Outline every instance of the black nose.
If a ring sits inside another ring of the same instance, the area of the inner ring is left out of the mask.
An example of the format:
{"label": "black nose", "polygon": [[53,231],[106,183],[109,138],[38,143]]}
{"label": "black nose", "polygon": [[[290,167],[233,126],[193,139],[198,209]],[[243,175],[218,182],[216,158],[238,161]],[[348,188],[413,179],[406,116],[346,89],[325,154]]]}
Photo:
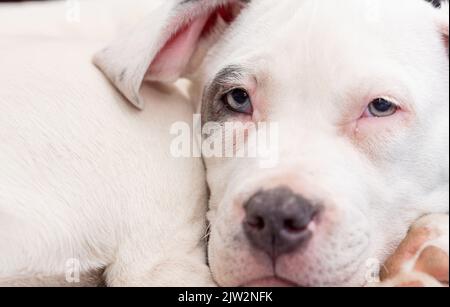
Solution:
{"label": "black nose", "polygon": [[249,240],[255,248],[259,249],[267,253],[272,257],[276,257],[286,253],[290,253],[306,245],[311,238],[313,233],[307,228],[318,212],[319,208],[306,199],[299,195],[295,194],[288,188],[281,187],[276,189],[259,192],[252,196],[244,206],[246,213],[246,217],[244,221],[244,230]]}

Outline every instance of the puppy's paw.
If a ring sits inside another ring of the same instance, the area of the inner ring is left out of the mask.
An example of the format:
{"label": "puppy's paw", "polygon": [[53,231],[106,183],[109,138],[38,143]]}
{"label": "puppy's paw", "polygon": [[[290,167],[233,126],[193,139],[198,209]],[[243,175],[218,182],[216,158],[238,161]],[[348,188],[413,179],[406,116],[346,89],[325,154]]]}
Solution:
{"label": "puppy's paw", "polygon": [[449,280],[449,215],[430,215],[420,219],[413,225],[406,238],[401,244],[392,257],[388,259],[381,273],[381,277],[383,281],[382,286],[437,286],[444,285],[448,286]]}

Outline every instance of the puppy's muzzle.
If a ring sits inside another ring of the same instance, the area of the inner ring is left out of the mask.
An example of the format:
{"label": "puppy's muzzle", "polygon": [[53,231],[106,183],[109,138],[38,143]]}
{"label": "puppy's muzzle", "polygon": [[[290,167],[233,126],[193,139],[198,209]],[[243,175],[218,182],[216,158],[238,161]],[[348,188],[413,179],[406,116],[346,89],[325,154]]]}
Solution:
{"label": "puppy's muzzle", "polygon": [[281,255],[293,252],[301,248],[306,246],[313,236],[312,225],[321,208],[313,205],[312,202],[297,194],[288,188],[281,187],[275,189],[258,192],[250,198],[244,206],[246,213],[246,217],[243,223],[243,227],[246,235],[253,247],[267,253],[270,257],[275,258]]}

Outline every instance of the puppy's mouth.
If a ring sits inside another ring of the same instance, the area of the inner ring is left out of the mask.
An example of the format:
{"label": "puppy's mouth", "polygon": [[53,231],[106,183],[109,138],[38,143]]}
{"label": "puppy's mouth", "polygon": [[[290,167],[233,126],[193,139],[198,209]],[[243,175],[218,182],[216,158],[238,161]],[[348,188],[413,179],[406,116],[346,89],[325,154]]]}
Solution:
{"label": "puppy's mouth", "polygon": [[289,280],[276,276],[268,276],[270,277],[265,277],[260,279],[256,279],[246,283],[241,286],[243,287],[299,287],[301,286]]}

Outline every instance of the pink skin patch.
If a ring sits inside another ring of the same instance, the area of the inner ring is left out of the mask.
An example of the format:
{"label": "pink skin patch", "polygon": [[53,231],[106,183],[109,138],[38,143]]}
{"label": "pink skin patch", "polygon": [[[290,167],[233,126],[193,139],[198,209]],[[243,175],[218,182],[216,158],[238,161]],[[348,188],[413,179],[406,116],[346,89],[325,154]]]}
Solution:
{"label": "pink skin patch", "polygon": [[168,81],[166,82],[175,81],[179,78],[184,71],[193,55],[198,45],[199,40],[203,37],[208,35],[215,26],[219,16],[227,23],[231,23],[235,17],[233,3],[219,8],[212,12],[195,17],[190,23],[184,26],[173,35],[159,52],[150,66],[150,73],[149,80]]}
{"label": "pink skin patch", "polygon": [[[408,99],[401,100],[393,98],[393,95],[368,95],[361,99],[354,99],[360,102],[360,109],[349,107],[349,111],[343,125],[343,133],[359,143],[360,142],[382,134],[388,134],[395,133],[408,125],[414,119],[414,111],[410,109],[409,105],[403,101],[408,101]],[[397,107],[396,112],[389,116],[383,117],[377,117],[371,114],[368,109],[369,103],[380,97],[385,98],[389,101],[392,101]]]}
{"label": "pink skin patch", "polygon": [[150,67],[150,72],[154,79],[161,80],[176,80],[180,75],[188,64],[194,52],[209,16],[204,15],[196,19],[190,24],[184,27],[174,35],[158,53]]}
{"label": "pink skin patch", "polygon": [[202,33],[202,36],[204,36],[210,33],[210,32],[215,26],[217,22],[218,17],[220,16],[227,24],[231,24],[235,18],[235,14],[233,14],[233,4],[228,4],[228,5],[221,7],[219,7],[216,11],[211,14],[206,24]]}
{"label": "pink skin patch", "polygon": [[410,120],[410,113],[399,104],[397,110],[391,115],[384,117],[377,117],[371,114],[370,113],[367,108],[365,110],[355,123],[353,133],[357,138],[368,134],[375,133],[383,133],[381,132],[390,133],[394,133],[401,128],[406,126]]}

